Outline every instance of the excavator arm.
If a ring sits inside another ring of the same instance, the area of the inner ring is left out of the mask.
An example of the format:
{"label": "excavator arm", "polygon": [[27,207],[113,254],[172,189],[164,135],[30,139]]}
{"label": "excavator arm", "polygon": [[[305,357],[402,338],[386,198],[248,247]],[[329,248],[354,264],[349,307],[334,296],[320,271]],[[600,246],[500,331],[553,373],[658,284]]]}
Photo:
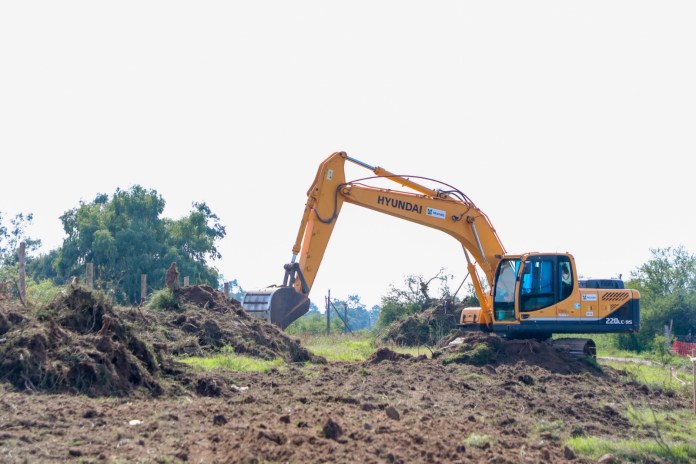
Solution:
{"label": "excavator arm", "polygon": [[[486,215],[465,195],[456,189],[434,190],[415,182],[409,178],[394,174],[380,167],[374,167],[350,157],[345,152],[337,152],[328,157],[319,167],[315,179],[307,193],[307,200],[294,246],[291,262],[285,265],[285,278],[282,286],[269,292],[265,300],[262,292],[252,295],[268,312],[268,317],[283,328],[306,312],[309,305],[308,296],[318,272],[336,222],[344,202],[350,203],[442,231],[450,235],[460,242],[467,260],[469,273],[482,308],[480,323],[492,323],[492,303],[490,294],[484,290],[483,284],[478,275],[476,264],[481,269],[490,289],[493,285],[496,268],[505,250],[495,230]],[[344,166],[346,161],[357,164],[373,172],[377,178],[384,178],[408,188],[413,192],[400,191],[364,185],[361,181],[346,182]],[[247,310],[252,305],[246,303]]]}

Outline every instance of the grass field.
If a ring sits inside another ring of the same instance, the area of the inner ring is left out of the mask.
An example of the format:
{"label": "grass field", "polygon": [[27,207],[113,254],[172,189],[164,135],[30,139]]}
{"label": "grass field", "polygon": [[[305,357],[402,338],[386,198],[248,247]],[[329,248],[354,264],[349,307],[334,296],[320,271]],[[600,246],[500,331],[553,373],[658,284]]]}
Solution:
{"label": "grass field", "polygon": [[668,462],[687,463],[696,461],[696,443],[693,439],[696,435],[696,418],[691,410],[661,411],[653,411],[649,409],[629,409],[625,414],[629,419],[632,426],[650,433],[654,437],[649,439],[616,440],[608,438],[582,436],[571,438],[565,442],[576,452],[591,459],[597,459],[606,454],[611,454],[622,462],[638,462],[643,463],[667,461]]}

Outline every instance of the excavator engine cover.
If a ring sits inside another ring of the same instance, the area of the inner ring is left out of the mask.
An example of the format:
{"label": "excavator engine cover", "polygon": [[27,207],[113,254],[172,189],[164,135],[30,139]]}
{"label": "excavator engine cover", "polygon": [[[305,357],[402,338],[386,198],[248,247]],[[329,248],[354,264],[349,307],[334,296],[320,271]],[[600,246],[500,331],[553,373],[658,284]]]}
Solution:
{"label": "excavator engine cover", "polygon": [[310,304],[310,300],[307,296],[296,292],[293,287],[285,286],[278,286],[255,291],[250,291],[245,294],[242,303],[243,307],[251,316],[264,319],[284,329],[301,316],[308,312]]}

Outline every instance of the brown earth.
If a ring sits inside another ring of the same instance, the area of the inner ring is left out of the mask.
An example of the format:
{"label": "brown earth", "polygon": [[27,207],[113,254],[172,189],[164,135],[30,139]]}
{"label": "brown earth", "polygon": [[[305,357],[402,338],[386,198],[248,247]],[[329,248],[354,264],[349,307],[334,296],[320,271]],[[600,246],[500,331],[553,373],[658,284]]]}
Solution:
{"label": "brown earth", "polygon": [[[625,411],[630,406],[664,409],[688,407],[688,400],[634,383],[625,373],[564,356],[547,345],[530,341],[509,342],[480,334],[459,334],[461,344],[435,352],[433,358],[404,355],[382,348],[363,363],[323,363],[276,329],[249,317],[213,289],[196,287],[179,294],[177,308],[161,310],[115,308],[74,288],[39,318],[18,309],[0,309],[0,404],[0,462],[219,462],[223,463],[314,462],[365,463],[426,462],[487,462],[494,463],[587,462],[562,444],[569,436],[592,435],[615,439],[648,437],[650,432],[630,427]],[[173,353],[213,353],[229,341],[240,352],[288,359],[287,367],[263,373],[220,372],[201,374],[179,363]],[[84,381],[93,371],[109,380],[103,389],[101,383]],[[47,372],[67,373],[65,377],[52,373],[51,382],[39,381]],[[83,384],[77,385],[71,369],[81,373]]]}

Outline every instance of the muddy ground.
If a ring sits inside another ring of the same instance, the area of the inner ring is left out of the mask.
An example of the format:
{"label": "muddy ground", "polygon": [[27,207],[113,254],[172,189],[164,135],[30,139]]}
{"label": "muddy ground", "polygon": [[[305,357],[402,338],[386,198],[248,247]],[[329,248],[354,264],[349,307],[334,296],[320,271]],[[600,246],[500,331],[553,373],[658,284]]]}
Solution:
{"label": "muddy ground", "polygon": [[[631,406],[664,409],[689,407],[688,400],[636,384],[624,373],[568,358],[537,342],[502,342],[498,339],[467,335],[457,348],[439,352],[433,358],[400,355],[383,348],[365,362],[328,363],[307,353],[274,328],[262,327],[222,303],[215,307],[207,299],[199,304],[157,312],[142,308],[123,311],[80,294],[77,303],[61,300],[53,312],[38,319],[0,308],[0,353],[6,362],[0,373],[0,462],[188,462],[253,463],[364,462],[368,463],[459,462],[519,463],[524,462],[587,462],[563,445],[566,437],[586,435],[620,438],[639,438],[648,432],[631,428],[624,412]],[[220,338],[227,336],[237,344],[239,352],[265,354],[267,349],[296,359],[283,368],[263,373],[197,372],[177,362],[172,350],[186,347],[194,352],[213,351]],[[109,382],[86,382],[94,370]],[[226,331],[231,323],[240,327],[236,337]],[[52,373],[51,382],[40,383],[46,372]],[[256,328],[243,337],[241,327]],[[43,364],[27,362],[26,355]],[[77,378],[81,385],[69,384]]]}

